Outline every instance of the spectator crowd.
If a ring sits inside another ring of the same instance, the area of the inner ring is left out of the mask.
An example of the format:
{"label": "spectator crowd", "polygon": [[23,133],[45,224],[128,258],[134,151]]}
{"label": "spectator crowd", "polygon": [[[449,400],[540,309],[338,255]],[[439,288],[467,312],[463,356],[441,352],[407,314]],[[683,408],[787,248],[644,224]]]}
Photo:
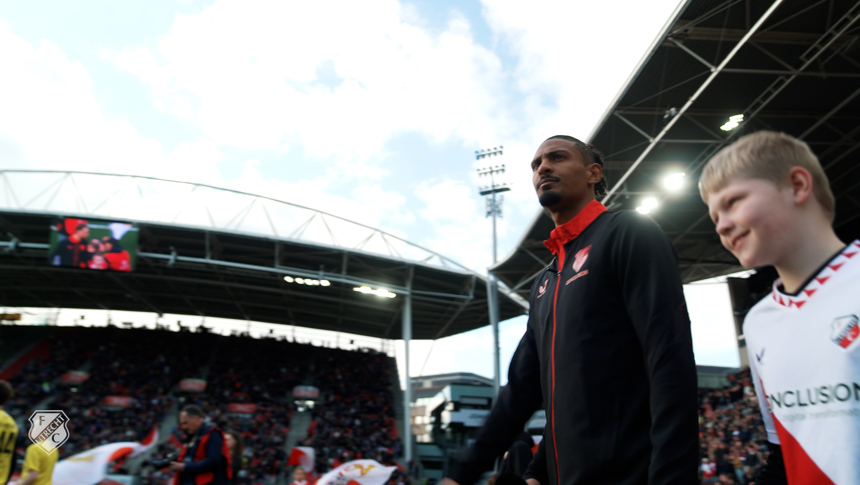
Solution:
{"label": "spectator crowd", "polygon": [[[139,441],[163,421],[172,405],[200,404],[220,428],[238,431],[245,442],[237,483],[269,485],[288,475],[286,441],[297,405],[291,391],[298,385],[313,385],[319,389],[319,397],[310,411],[311,419],[306,438],[297,445],[314,447],[316,477],[352,459],[373,459],[385,465],[396,465],[403,452],[394,419],[392,364],[388,356],[372,351],[353,352],[267,339],[238,338],[159,331],[110,328],[57,329],[47,340],[47,358],[30,361],[10,380],[16,393],[6,408],[12,416],[29,416],[37,404],[65,411],[70,419],[70,440],[59,450],[62,457],[116,441]],[[750,485],[767,458],[766,435],[748,369],[728,376],[729,386],[699,393],[700,475],[703,483]],[[173,475],[153,465],[176,456],[183,437],[177,428],[157,447],[142,468],[143,484],[167,484]],[[192,393],[179,392],[177,385],[182,379],[199,377],[208,375],[205,391]],[[61,383],[60,376],[76,369],[89,375],[83,382]],[[132,398],[123,406],[108,406],[104,400],[108,395]],[[405,481],[402,471],[393,474],[390,485]],[[24,433],[17,446],[21,453],[28,442]],[[235,404],[252,405],[237,410]]]}
{"label": "spectator crowd", "polygon": [[729,386],[701,393],[699,402],[700,474],[703,483],[749,485],[753,483],[756,474],[766,461],[768,452],[767,437],[749,370],[744,370],[738,373],[728,375]]}

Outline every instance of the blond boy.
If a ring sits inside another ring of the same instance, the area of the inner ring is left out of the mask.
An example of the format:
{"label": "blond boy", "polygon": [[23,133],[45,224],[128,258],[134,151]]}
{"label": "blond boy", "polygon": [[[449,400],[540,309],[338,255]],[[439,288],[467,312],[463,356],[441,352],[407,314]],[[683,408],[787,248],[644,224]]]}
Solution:
{"label": "blond boy", "polygon": [[756,481],[757,485],[776,483],[837,485],[860,484],[860,297],[860,246],[858,240],[846,245],[836,235],[832,227],[835,211],[834,198],[821,164],[806,144],[785,134],[764,131],[748,135],[721,151],[706,165],[698,186],[723,245],[747,268],[773,265],[780,276],[771,293],[749,311],[743,326],[753,378],[772,451],[767,464]]}

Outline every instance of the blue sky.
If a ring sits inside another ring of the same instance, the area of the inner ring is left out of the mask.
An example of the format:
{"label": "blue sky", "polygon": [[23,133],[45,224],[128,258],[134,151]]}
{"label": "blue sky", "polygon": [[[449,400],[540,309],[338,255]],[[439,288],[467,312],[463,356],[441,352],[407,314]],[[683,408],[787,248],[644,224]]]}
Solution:
{"label": "blue sky", "polygon": [[[389,0],[297,2],[293,1],[186,0],[180,1],[3,2],[0,6],[0,57],[5,73],[0,79],[0,159],[4,168],[60,169],[145,175],[214,184],[303,204],[395,233],[480,271],[491,262],[490,227],[479,192],[474,150],[505,145],[506,180],[514,188],[505,195],[504,216],[499,225],[499,253],[503,258],[513,247],[538,208],[530,181],[529,161],[540,141],[559,132],[586,138],[677,5],[679,0],[632,1],[406,1]],[[480,330],[436,345],[424,372],[447,372],[452,367],[487,374],[489,367],[457,356],[486,342],[486,330]],[[723,342],[718,350],[697,350],[709,364],[733,365],[730,346],[734,338],[720,325],[702,324],[708,333],[698,341]],[[522,331],[523,320],[503,324],[503,349],[512,349]],[[412,366],[415,373],[423,366],[425,351],[417,344]]]}

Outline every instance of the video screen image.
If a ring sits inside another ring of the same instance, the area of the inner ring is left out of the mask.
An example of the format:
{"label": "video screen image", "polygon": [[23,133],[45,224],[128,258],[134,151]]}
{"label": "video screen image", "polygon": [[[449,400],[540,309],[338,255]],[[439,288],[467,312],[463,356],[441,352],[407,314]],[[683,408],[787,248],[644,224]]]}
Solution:
{"label": "video screen image", "polygon": [[135,224],[130,223],[74,218],[59,218],[51,225],[49,256],[49,264],[56,266],[81,268],[95,270],[129,272],[134,269],[138,239],[138,229]]}

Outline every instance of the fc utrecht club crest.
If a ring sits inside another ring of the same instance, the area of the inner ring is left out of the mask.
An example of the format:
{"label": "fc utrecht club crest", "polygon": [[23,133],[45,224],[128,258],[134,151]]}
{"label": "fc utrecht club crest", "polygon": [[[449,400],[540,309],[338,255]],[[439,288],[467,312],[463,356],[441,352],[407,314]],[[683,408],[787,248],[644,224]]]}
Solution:
{"label": "fc utrecht club crest", "polygon": [[539,287],[539,296],[542,296],[545,292],[547,288],[548,283],[549,279],[545,280],[544,284]]}
{"label": "fc utrecht club crest", "polygon": [[853,344],[860,336],[860,328],[857,315],[847,315],[834,320],[831,325],[831,332],[830,337],[832,341],[843,348],[847,348]]}
{"label": "fc utrecht club crest", "polygon": [[573,264],[573,268],[575,272],[579,272],[582,267],[585,263],[588,257],[590,249],[591,249],[591,245],[590,245],[578,251],[575,256]]}
{"label": "fc utrecht club crest", "polygon": [[33,443],[41,447],[46,453],[51,454],[68,440],[69,436],[69,432],[67,425],[69,419],[63,410],[36,410],[29,419],[31,426],[29,433],[29,437]]}

